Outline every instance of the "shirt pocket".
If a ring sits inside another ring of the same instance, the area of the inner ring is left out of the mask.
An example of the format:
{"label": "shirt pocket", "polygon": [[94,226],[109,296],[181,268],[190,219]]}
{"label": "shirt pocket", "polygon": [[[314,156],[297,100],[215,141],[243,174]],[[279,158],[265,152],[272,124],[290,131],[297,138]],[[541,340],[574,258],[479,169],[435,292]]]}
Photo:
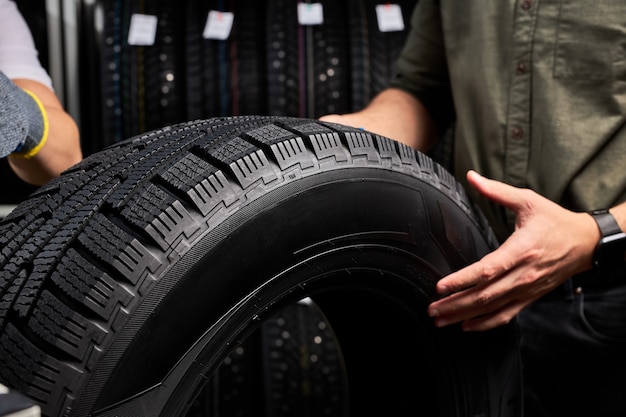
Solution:
{"label": "shirt pocket", "polygon": [[554,78],[595,81],[606,81],[619,79],[626,80],[626,1],[620,0],[561,0],[558,24],[554,64]]}

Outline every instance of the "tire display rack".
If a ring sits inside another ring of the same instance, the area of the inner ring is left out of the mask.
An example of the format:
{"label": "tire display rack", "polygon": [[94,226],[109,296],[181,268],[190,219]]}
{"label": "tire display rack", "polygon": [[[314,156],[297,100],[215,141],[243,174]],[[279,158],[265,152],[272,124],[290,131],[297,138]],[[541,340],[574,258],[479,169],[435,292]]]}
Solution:
{"label": "tire display rack", "polygon": [[[168,0],[101,0],[82,3],[80,9],[80,47],[79,51],[81,120],[85,153],[89,154],[128,137],[174,123],[216,116],[263,115],[316,118],[324,114],[348,112],[359,108],[386,86],[407,31],[415,0],[402,0],[394,3],[401,8],[404,30],[384,32],[379,31],[376,9],[378,2],[371,0],[321,0],[323,23],[316,25],[299,24],[296,0],[192,0],[183,2]],[[158,20],[154,43],[146,46],[129,45],[129,32],[133,14],[154,15]],[[234,20],[227,40],[207,39],[204,34],[209,11],[233,13]]]}

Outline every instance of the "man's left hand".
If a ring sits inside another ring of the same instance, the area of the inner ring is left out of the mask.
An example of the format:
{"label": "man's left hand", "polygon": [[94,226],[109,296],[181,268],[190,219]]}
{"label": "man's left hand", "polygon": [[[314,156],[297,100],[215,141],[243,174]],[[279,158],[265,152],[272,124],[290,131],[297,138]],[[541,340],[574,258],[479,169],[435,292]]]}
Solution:
{"label": "man's left hand", "polygon": [[441,279],[437,285],[437,292],[444,297],[432,303],[428,309],[428,314],[435,319],[435,324],[439,327],[461,322],[463,329],[469,331],[486,330],[508,323],[525,307],[561,284],[573,275],[591,268],[594,249],[600,238],[600,231],[590,214],[569,211],[531,190],[518,188],[481,176],[473,171],[467,173],[468,182],[487,198],[513,211],[516,217],[515,231],[501,246],[478,261]]}

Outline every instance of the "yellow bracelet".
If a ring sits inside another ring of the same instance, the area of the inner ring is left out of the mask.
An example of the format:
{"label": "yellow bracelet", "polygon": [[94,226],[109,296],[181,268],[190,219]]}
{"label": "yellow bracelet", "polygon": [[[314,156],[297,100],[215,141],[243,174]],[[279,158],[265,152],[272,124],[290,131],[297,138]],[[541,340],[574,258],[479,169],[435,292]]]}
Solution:
{"label": "yellow bracelet", "polygon": [[24,89],[22,90],[29,95],[33,99],[37,105],[42,115],[44,127],[42,136],[39,142],[36,146],[29,150],[25,152],[15,152],[10,155],[22,158],[29,159],[36,155],[44,145],[47,141],[49,130],[49,123],[47,114],[43,105],[39,99],[31,91]]}

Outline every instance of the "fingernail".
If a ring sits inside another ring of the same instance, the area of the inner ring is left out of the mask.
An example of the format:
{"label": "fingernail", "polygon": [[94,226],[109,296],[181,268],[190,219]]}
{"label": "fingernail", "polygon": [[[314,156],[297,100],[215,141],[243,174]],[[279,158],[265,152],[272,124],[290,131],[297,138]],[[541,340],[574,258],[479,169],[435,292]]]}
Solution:
{"label": "fingernail", "polygon": [[448,323],[448,321],[444,319],[437,319],[435,322],[436,326],[439,327],[443,327],[447,325]]}
{"label": "fingernail", "polygon": [[432,309],[434,310],[430,310],[428,313],[430,317],[434,318],[438,316],[439,316],[439,311],[436,309]]}

